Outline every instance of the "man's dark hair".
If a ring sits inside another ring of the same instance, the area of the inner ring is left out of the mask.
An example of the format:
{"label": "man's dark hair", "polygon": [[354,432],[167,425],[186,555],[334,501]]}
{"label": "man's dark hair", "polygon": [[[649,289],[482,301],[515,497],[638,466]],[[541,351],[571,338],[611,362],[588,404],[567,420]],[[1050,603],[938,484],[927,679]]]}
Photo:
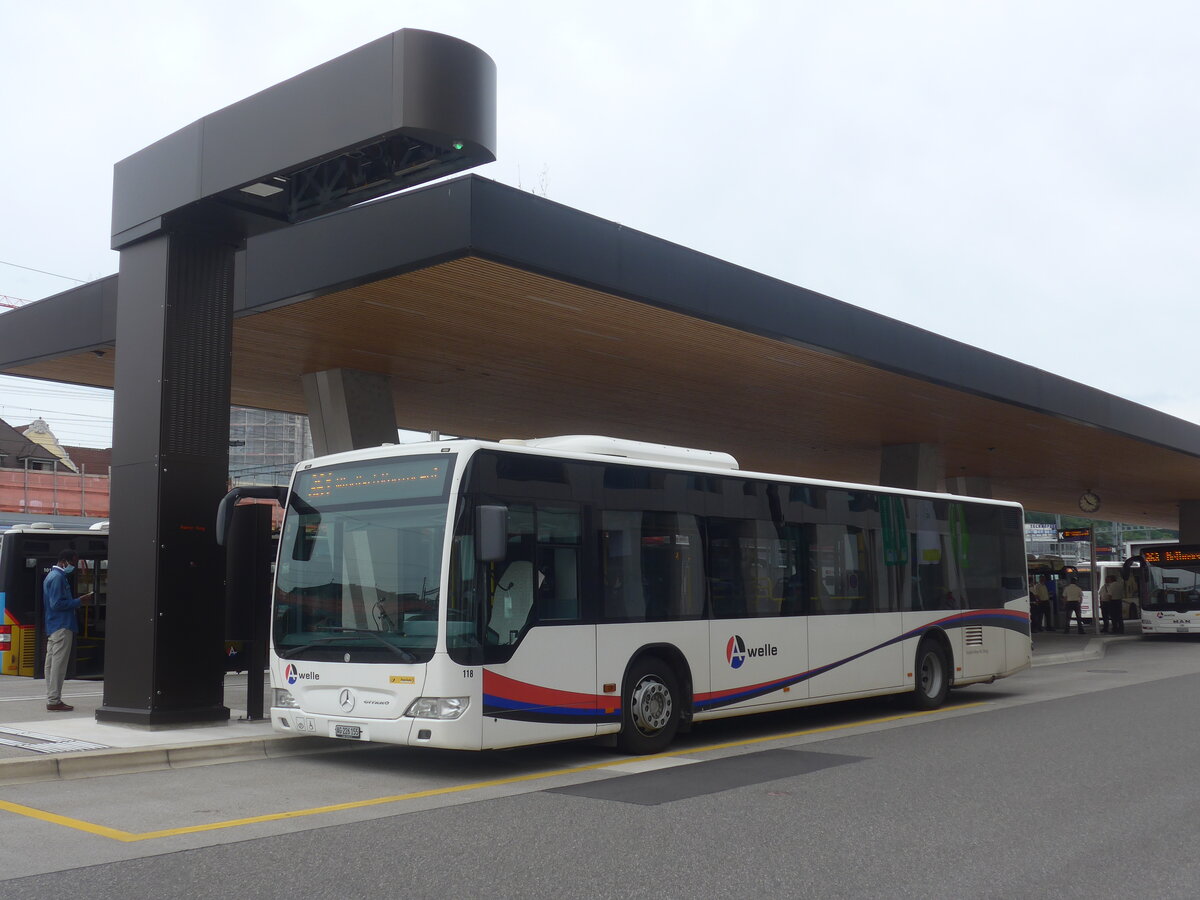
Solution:
{"label": "man's dark hair", "polygon": [[78,561],[78,555],[76,551],[67,549],[60,552],[58,559],[59,564],[63,564],[67,563],[74,564]]}

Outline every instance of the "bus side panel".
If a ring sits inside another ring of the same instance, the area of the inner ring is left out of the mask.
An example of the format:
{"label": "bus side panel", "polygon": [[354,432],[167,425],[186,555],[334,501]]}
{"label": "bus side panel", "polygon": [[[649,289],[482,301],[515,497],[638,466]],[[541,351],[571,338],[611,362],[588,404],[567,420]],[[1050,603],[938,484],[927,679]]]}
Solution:
{"label": "bus side panel", "polygon": [[483,675],[482,745],[485,749],[592,737],[596,735],[599,723],[619,717],[619,697],[602,695],[597,688],[596,625],[570,625],[533,628],[526,634],[508,663],[486,665]]}
{"label": "bus side panel", "polygon": [[810,619],[794,616],[747,619],[712,620],[710,632],[711,686],[709,695],[698,696],[698,708],[703,710],[742,709],[759,705],[805,700],[809,695],[808,672],[810,668],[807,631]]}
{"label": "bus side panel", "polygon": [[819,673],[811,681],[810,694],[812,698],[893,688],[903,684],[904,666],[901,643],[888,643],[899,636],[902,618],[896,613],[864,613],[850,615],[816,616],[810,618],[808,634],[811,670]]}
{"label": "bus side panel", "polygon": [[1005,646],[1006,652],[1004,672],[996,673],[1007,675],[1023,669],[1028,668],[1032,665],[1032,642],[1028,635],[1022,635],[1012,631],[1005,631]]}
{"label": "bus side panel", "polygon": [[964,628],[959,630],[962,635],[962,654],[954,672],[955,678],[970,678],[1002,673],[1007,667],[1007,629],[985,625],[968,625]]}
{"label": "bus side panel", "polygon": [[693,703],[709,693],[710,678],[709,661],[709,631],[711,623],[707,619],[694,621],[613,623],[604,625],[598,629],[597,652],[596,689],[601,692],[604,684],[615,684],[617,688],[616,699],[618,714],[613,728],[601,728],[602,732],[619,730],[620,722],[620,704],[624,689],[623,681],[629,661],[639,648],[656,645],[670,646],[679,650],[687,660],[692,681]]}

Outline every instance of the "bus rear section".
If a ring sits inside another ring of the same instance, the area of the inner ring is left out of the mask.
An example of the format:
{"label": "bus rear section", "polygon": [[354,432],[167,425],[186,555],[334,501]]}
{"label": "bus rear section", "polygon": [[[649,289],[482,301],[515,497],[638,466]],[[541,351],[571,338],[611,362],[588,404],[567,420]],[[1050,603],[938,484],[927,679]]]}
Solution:
{"label": "bus rear section", "polygon": [[1140,559],[1142,573],[1141,608],[1141,625],[1143,635],[1200,633],[1200,544],[1165,544],[1142,547]]}

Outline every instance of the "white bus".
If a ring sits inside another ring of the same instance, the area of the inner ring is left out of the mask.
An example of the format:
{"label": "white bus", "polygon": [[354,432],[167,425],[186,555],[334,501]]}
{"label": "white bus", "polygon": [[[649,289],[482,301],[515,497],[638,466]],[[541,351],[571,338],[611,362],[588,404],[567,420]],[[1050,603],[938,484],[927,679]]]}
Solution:
{"label": "white bus", "polygon": [[[1081,617],[1086,620],[1091,620],[1093,613],[1093,597],[1105,583],[1109,574],[1113,574],[1125,583],[1125,598],[1122,605],[1124,619],[1137,619],[1139,610],[1136,583],[1128,577],[1128,573],[1122,562],[1110,561],[1102,561],[1097,564],[1099,573],[1096,579],[1092,578],[1090,566],[1082,565],[1072,568],[1071,573],[1076,578],[1083,594],[1081,605]],[[1069,580],[1070,574],[1064,580]]]}
{"label": "white bus", "polygon": [[288,491],[275,576],[270,663],[272,724],[279,732],[436,747],[480,750],[608,735],[627,753],[658,753],[695,721],[853,698],[908,692],[917,708],[939,707],[951,686],[993,681],[1032,664],[1021,506],[1011,503],[741,472],[727,454],[589,436],[569,436],[523,441],[452,440],[355,451],[300,463]]}
{"label": "white bus", "polygon": [[1143,635],[1200,633],[1200,545],[1168,543],[1155,546],[1142,546],[1140,557],[1127,561],[1127,565],[1141,564],[1141,627]]}

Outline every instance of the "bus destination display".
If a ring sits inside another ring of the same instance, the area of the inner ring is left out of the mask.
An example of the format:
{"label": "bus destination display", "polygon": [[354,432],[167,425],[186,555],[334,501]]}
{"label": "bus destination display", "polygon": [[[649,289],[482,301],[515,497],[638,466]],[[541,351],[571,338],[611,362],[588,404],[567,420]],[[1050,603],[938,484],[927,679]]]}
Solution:
{"label": "bus destination display", "polygon": [[360,504],[440,496],[444,494],[451,461],[446,455],[423,457],[413,457],[397,460],[377,460],[301,472],[296,478],[294,492],[306,501],[322,507],[347,503]]}
{"label": "bus destination display", "polygon": [[1176,563],[1192,564],[1200,563],[1200,546],[1176,546],[1174,547],[1161,547],[1153,549],[1144,549],[1141,554],[1148,564],[1165,565]]}

